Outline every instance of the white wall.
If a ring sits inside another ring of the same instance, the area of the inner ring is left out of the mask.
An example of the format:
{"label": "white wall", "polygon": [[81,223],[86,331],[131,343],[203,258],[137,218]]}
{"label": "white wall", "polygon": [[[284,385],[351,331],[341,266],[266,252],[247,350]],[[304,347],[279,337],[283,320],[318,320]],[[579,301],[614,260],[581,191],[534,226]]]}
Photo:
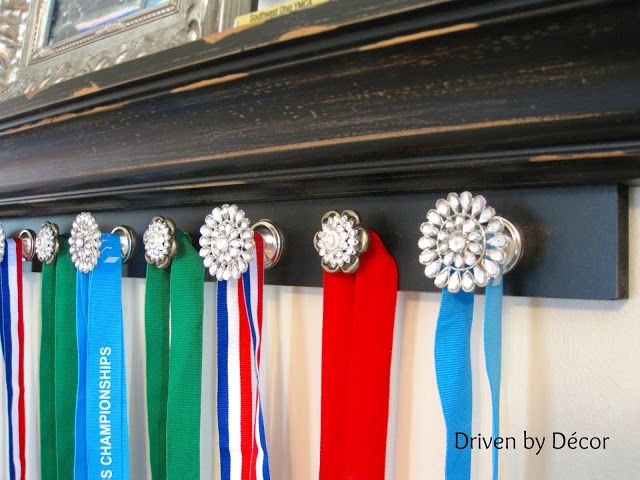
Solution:
{"label": "white wall", "polygon": [[[554,431],[611,437],[606,451],[554,450],[546,447],[540,455],[520,449],[501,453],[501,478],[512,480],[571,479],[592,480],[630,480],[640,478],[640,319],[640,193],[640,189],[631,190],[630,235],[630,300],[611,302],[510,298],[505,299],[502,403],[502,435],[514,435],[520,441],[523,430],[539,435],[551,435]],[[322,290],[309,288],[267,287],[265,306],[267,383],[266,408],[272,470],[274,480],[311,480],[317,478],[319,445]],[[444,456],[444,429],[434,375],[433,342],[439,299],[436,294],[400,293],[395,336],[388,479],[415,480],[443,478]],[[144,404],[144,281],[127,278],[124,282],[124,308],[127,340],[133,480],[148,478]],[[215,425],[211,415],[215,394],[213,288],[209,283],[205,291],[205,370],[208,374],[203,390],[202,478],[217,478],[214,458]],[[484,369],[481,338],[482,310],[478,307],[472,335],[474,378],[474,431],[490,435],[490,399]],[[27,387],[31,396],[34,392],[39,326],[39,274],[25,274],[25,301],[29,347],[26,370],[32,372]],[[491,479],[490,453],[473,453],[473,479]]]}

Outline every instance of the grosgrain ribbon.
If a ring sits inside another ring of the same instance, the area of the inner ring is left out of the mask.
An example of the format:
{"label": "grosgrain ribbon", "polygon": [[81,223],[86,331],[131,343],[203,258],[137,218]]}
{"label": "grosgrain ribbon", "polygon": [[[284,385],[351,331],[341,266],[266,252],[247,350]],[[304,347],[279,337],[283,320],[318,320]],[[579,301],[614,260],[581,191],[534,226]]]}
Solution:
{"label": "grosgrain ribbon", "polygon": [[[444,288],[442,296],[435,337],[434,353],[437,382],[446,429],[446,451],[445,480],[469,480],[471,475],[471,448],[456,448],[456,433],[461,432],[471,437],[472,419],[472,376],[470,346],[471,329],[473,317],[474,294],[462,292],[452,293]],[[485,349],[486,367],[492,395],[493,435],[495,439],[499,433],[499,400],[501,360],[501,333],[502,281],[499,277],[495,284],[487,286],[485,300]],[[498,480],[498,451],[493,449],[493,479]]]}
{"label": "grosgrain ribbon", "polygon": [[166,480],[166,432],[169,365],[169,322],[170,270],[159,268],[152,264],[147,265],[145,300],[145,333],[146,355],[146,384],[148,431],[151,473],[152,480]]}
{"label": "grosgrain ribbon", "polygon": [[119,237],[114,234],[103,234],[101,255],[95,269],[89,274],[77,272],[76,297],[76,329],[78,352],[78,383],[76,404],[74,480],[110,478],[124,480],[129,479],[128,440],[124,343],[121,300],[121,254]]}
{"label": "grosgrain ribbon", "polygon": [[375,232],[369,231],[369,248],[361,257],[359,270],[353,275],[338,273],[324,273],[322,365],[321,443],[319,479],[324,480],[347,479],[384,479],[388,420],[390,371],[397,290],[397,266]]}
{"label": "grosgrain ribbon", "polygon": [[78,369],[75,418],[75,443],[74,480],[87,480],[88,476],[87,453],[86,408],[86,388],[87,340],[87,333],[90,273],[77,272],[76,277],[76,331],[78,362]]}
{"label": "grosgrain ribbon", "polygon": [[26,478],[26,430],[24,388],[24,328],[22,306],[22,243],[9,238],[5,244],[5,254],[1,264],[0,281],[1,298],[0,319],[0,336],[5,367],[5,373],[7,396],[8,430],[9,471],[10,480],[20,480]]}
{"label": "grosgrain ribbon", "polygon": [[103,234],[101,255],[95,269],[90,273],[86,351],[87,355],[86,370],[86,419],[87,471],[89,480],[109,478],[117,480],[129,480],[128,418],[127,413],[125,354],[121,296],[121,287],[122,265],[120,239],[116,234]]}
{"label": "grosgrain ribbon", "polygon": [[55,396],[56,450],[57,476],[60,480],[74,478],[75,443],[75,424],[76,396],[78,381],[78,356],[76,330],[76,271],[69,252],[69,235],[61,235],[60,240],[61,246],[56,262],[55,317]]}
{"label": "grosgrain ribbon", "polygon": [[180,231],[176,231],[176,238],[178,249],[176,256],[172,259],[170,296],[171,308],[171,334],[167,410],[167,480],[200,480],[200,422],[201,400],[203,303],[204,276],[202,262],[198,253],[192,246],[188,236]]}
{"label": "grosgrain ribbon", "polygon": [[263,241],[259,234],[254,234],[256,252],[250,263],[248,271],[238,280],[221,281],[217,282],[217,353],[218,375],[217,405],[221,474],[222,480],[243,480],[248,479],[269,480],[270,476],[264,421],[260,392],[260,349],[262,332],[263,262]]}
{"label": "grosgrain ribbon", "polygon": [[[502,332],[503,277],[499,276],[491,285],[486,287],[485,296],[484,337],[485,363],[490,388],[492,403],[492,438],[499,438],[500,398],[501,370]],[[494,447],[492,452],[493,474],[493,480],[498,480],[498,449]]]}
{"label": "grosgrain ribbon", "polygon": [[44,263],[42,267],[41,312],[41,335],[39,373],[40,409],[40,443],[42,447],[40,450],[41,480],[57,480],[56,441],[55,386],[55,309],[56,287],[56,262],[50,264]]}
{"label": "grosgrain ribbon", "polygon": [[145,304],[145,326],[148,426],[152,480],[176,479],[199,479],[200,415],[202,346],[202,323],[204,278],[200,256],[192,246],[188,237],[181,231],[176,231],[177,253],[172,260],[171,269],[160,269],[153,265],[147,265]]}

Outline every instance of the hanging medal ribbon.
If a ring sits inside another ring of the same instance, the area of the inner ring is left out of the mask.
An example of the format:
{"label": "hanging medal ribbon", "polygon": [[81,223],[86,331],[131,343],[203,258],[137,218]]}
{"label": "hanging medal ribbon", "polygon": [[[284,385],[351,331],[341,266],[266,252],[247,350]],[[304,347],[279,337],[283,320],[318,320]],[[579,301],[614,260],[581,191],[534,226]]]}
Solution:
{"label": "hanging medal ribbon", "polygon": [[[217,406],[221,475],[222,480],[241,480],[250,479],[269,480],[270,476],[263,411],[261,401],[260,372],[260,355],[262,332],[262,311],[264,259],[264,246],[262,236],[250,227],[250,221],[236,205],[224,205],[214,209],[205,219],[205,224],[201,227],[200,254],[204,259],[204,265],[217,280]],[[274,249],[278,252],[281,243],[277,230],[268,220],[257,223],[263,225],[272,236]],[[279,257],[277,253],[271,260],[273,266]]]}
{"label": "hanging medal ribbon", "polygon": [[42,227],[35,241],[35,250],[39,260],[43,263],[42,270],[40,365],[39,371],[40,411],[40,445],[48,447],[40,449],[40,461],[41,479],[46,480],[57,480],[57,451],[55,397],[56,391],[55,375],[56,309],[56,273],[57,269],[56,258],[60,246],[57,226],[47,222]]}
{"label": "hanging medal ribbon", "polygon": [[[420,261],[425,267],[425,276],[435,279],[436,286],[443,289],[441,305],[436,330],[434,351],[437,383],[446,427],[446,453],[445,476],[446,480],[469,480],[471,473],[471,450],[456,448],[456,433],[461,432],[471,436],[472,418],[472,389],[470,339],[473,316],[474,291],[476,287],[486,287],[484,332],[486,368],[492,396],[492,434],[495,439],[499,434],[500,378],[501,368],[502,278],[502,273],[511,270],[519,260],[522,251],[519,234],[516,228],[504,218],[495,216],[494,208],[487,206],[483,196],[473,197],[468,191],[458,195],[451,192],[447,199],[437,200],[436,209],[427,212],[427,221],[419,227],[423,235],[418,244],[422,250]],[[493,479],[498,479],[498,451],[493,449]]]}
{"label": "hanging medal ribbon", "polygon": [[177,230],[176,235],[178,251],[172,262],[170,295],[171,309],[171,335],[169,369],[167,412],[167,480],[200,480],[200,422],[201,400],[203,299],[204,279],[201,261],[188,236]]}
{"label": "hanging medal ribbon", "polygon": [[121,286],[122,264],[120,240],[116,234],[102,234],[102,250],[97,266],[90,275],[87,331],[86,394],[86,428],[88,480],[108,479],[129,480],[129,458],[125,358],[121,297]]}
{"label": "hanging medal ribbon", "polygon": [[24,325],[22,307],[22,243],[8,238],[3,244],[3,254],[0,278],[1,301],[0,336],[4,361],[7,396],[9,475],[9,480],[21,480],[26,478],[26,429],[24,389]]}
{"label": "hanging medal ribbon", "polygon": [[[502,325],[503,279],[500,275],[492,285],[487,286],[485,293],[484,338],[485,364],[491,393],[492,407],[492,437],[497,439],[499,435],[501,368],[502,340]],[[492,452],[493,473],[492,480],[498,480],[498,449],[494,448]]]}
{"label": "hanging medal ribbon", "polygon": [[[144,234],[145,258],[147,262],[145,302],[146,385],[148,434],[151,472],[151,480],[163,480],[167,478],[167,413],[170,349],[170,271],[168,267],[177,250],[177,244],[175,240],[175,225],[163,217],[155,217]],[[180,314],[176,311],[174,316]]]}
{"label": "hanging medal ribbon", "polygon": [[56,261],[55,318],[55,407],[57,478],[61,479],[74,479],[75,439],[75,416],[78,380],[78,351],[76,331],[76,271],[70,254],[69,235],[62,235],[60,239],[61,247]]}
{"label": "hanging medal ribbon", "polygon": [[151,474],[152,480],[166,480],[166,450],[167,435],[166,431],[169,366],[169,319],[170,271],[158,268],[154,265],[148,265],[146,275],[145,308],[146,379],[147,416]]}
{"label": "hanging medal ribbon", "polygon": [[42,273],[42,287],[41,308],[42,316],[40,355],[40,438],[40,445],[47,447],[41,449],[41,476],[43,480],[53,480],[57,478],[55,417],[55,286],[56,266],[54,262],[52,265],[43,264]]}
{"label": "hanging medal ribbon", "polygon": [[129,480],[128,434],[125,361],[121,298],[122,256],[120,238],[114,234],[101,234],[93,216],[88,213],[80,213],[74,222],[70,241],[70,253],[77,270],[76,301],[76,330],[78,350],[78,383],[76,405],[76,424],[74,480],[108,478]]}
{"label": "hanging medal ribbon", "polygon": [[390,372],[397,289],[397,268],[395,262],[375,232],[363,230],[356,212],[346,211],[341,214],[331,211],[323,217],[323,230],[316,235],[315,245],[321,256],[325,271],[324,280],[323,316],[320,480],[349,478],[384,479],[388,421]]}
{"label": "hanging medal ribbon", "polygon": [[203,297],[204,277],[199,257],[186,234],[176,229],[172,221],[161,217],[155,217],[144,234],[147,265],[145,307],[145,317],[148,425],[152,479],[196,480],[200,478],[200,431]]}
{"label": "hanging medal ribbon", "polygon": [[254,238],[255,254],[251,259],[247,270],[239,280],[220,280],[217,285],[218,371],[218,385],[217,404],[222,480],[238,480],[251,479],[268,480],[270,476],[263,411],[261,401],[259,372],[262,329],[263,265],[263,251],[262,238],[256,233]]}
{"label": "hanging medal ribbon", "polygon": [[88,480],[87,450],[86,409],[87,347],[87,331],[88,317],[90,273],[78,271],[76,278],[76,330],[78,370],[76,397],[75,422],[75,441],[74,480]]}

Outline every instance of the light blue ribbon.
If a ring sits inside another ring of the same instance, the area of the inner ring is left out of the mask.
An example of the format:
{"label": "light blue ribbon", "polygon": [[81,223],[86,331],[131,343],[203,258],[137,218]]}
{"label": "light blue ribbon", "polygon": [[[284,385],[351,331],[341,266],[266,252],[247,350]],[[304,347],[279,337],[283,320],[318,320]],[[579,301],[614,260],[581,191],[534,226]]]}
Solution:
{"label": "light blue ribbon", "polygon": [[76,402],[75,427],[75,446],[74,469],[74,480],[87,480],[87,454],[86,421],[86,380],[87,358],[87,333],[89,298],[89,289],[91,273],[83,273],[77,270],[76,277],[76,330],[78,353],[78,376]]}
{"label": "light blue ribbon", "polygon": [[473,313],[474,294],[461,292],[453,294],[444,288],[442,297],[436,330],[434,351],[437,383],[446,427],[446,453],[445,480],[466,480],[470,479],[471,450],[467,448],[463,449],[456,449],[456,432],[470,434],[472,425],[472,387],[470,345],[470,337]]}
{"label": "light blue ribbon", "polygon": [[[129,480],[129,462],[125,360],[121,297],[121,254],[119,237],[114,234],[103,234],[101,255],[95,269],[88,275],[78,274],[77,314],[79,351],[79,388],[76,424],[76,459],[75,480],[97,480],[105,478],[120,480]],[[78,447],[84,447],[83,451],[78,454]],[[80,383],[86,391],[81,392]]]}
{"label": "light blue ribbon", "polygon": [[[501,369],[502,335],[502,319],[503,285],[501,276],[491,285],[487,286],[485,293],[484,338],[485,361],[486,369],[490,387],[492,403],[492,435],[495,440],[499,435],[500,399]],[[494,447],[492,452],[493,468],[493,480],[498,480],[498,449]]]}
{"label": "light blue ribbon", "polygon": [[[471,438],[472,420],[472,377],[470,347],[470,339],[473,316],[474,294],[465,292],[451,293],[445,289],[442,293],[442,297],[436,330],[434,351],[437,382],[446,429],[446,451],[445,480],[469,480],[471,476],[471,448],[456,448],[456,433],[463,433]],[[492,285],[487,286],[485,294],[485,328],[484,332],[486,367],[492,398],[492,435],[495,439],[499,434],[500,380],[501,372],[501,359],[502,305],[503,289],[501,277]],[[498,450],[493,448],[493,480],[498,479]]]}

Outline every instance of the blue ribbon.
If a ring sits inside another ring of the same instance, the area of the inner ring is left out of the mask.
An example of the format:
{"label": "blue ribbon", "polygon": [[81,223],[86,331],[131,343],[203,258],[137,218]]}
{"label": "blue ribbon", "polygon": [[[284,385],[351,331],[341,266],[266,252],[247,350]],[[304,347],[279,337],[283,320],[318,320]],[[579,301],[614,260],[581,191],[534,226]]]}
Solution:
{"label": "blue ribbon", "polygon": [[[490,387],[492,402],[492,435],[495,440],[499,435],[500,397],[501,371],[502,331],[502,319],[503,285],[502,279],[500,276],[495,283],[486,287],[485,296],[484,339],[485,361],[486,369]],[[498,449],[494,447],[492,452],[493,470],[493,480],[498,480]]]}
{"label": "blue ribbon", "polygon": [[[254,325],[254,320],[251,305],[252,305],[251,298],[251,269],[254,266],[251,266],[243,275],[244,291],[245,303],[247,307],[247,311],[252,339],[252,346],[254,357],[255,355],[256,343],[257,340]],[[261,399],[259,399],[258,408],[258,424],[260,441],[265,457],[262,467],[263,480],[270,480],[270,471],[265,431],[263,409]],[[255,379],[259,383],[259,378]],[[259,377],[259,373],[257,371],[257,376]]]}
{"label": "blue ribbon", "polygon": [[86,380],[87,358],[87,332],[89,300],[89,288],[91,273],[83,273],[77,270],[76,277],[76,330],[78,353],[78,376],[76,402],[75,427],[75,441],[74,480],[87,480],[87,454],[86,421]]}
{"label": "blue ribbon", "polygon": [[15,479],[13,433],[13,425],[11,411],[13,400],[12,371],[12,348],[11,325],[10,296],[10,291],[8,275],[8,251],[9,247],[8,242],[4,243],[5,253],[1,263],[0,282],[0,287],[1,293],[0,297],[1,303],[0,313],[1,317],[0,340],[2,344],[2,350],[5,366],[5,373],[7,393],[8,433],[9,469],[10,480]]}
{"label": "blue ribbon", "polygon": [[129,464],[125,360],[121,297],[121,254],[119,237],[114,234],[103,234],[101,255],[94,271],[87,275],[79,273],[77,285],[77,310],[79,369],[78,405],[76,419],[76,457],[75,480],[96,480],[106,478],[121,480],[129,480]]}
{"label": "blue ribbon", "polygon": [[446,427],[446,453],[445,480],[466,480],[470,479],[471,449],[456,449],[456,432],[470,434],[472,426],[472,387],[470,345],[470,337],[473,313],[474,294],[461,292],[453,294],[444,288],[442,297],[436,330],[434,351],[437,383]]}
{"label": "blue ribbon", "polygon": [[228,393],[228,370],[227,366],[228,352],[228,322],[227,299],[227,281],[217,281],[217,377],[218,381],[217,398],[217,404],[218,426],[220,453],[221,475],[221,479],[229,479],[231,470],[231,460],[229,452],[229,416]]}
{"label": "blue ribbon", "polygon": [[[435,361],[437,382],[446,428],[446,453],[445,480],[469,480],[471,476],[471,448],[456,448],[456,433],[463,433],[471,438],[472,418],[472,377],[470,347],[470,339],[473,316],[474,294],[461,292],[454,294],[445,289],[442,293],[442,297],[435,338]],[[486,367],[492,398],[492,435],[495,439],[499,434],[502,316],[503,285],[501,276],[493,284],[486,287],[485,296],[484,342]],[[492,453],[493,463],[493,480],[498,480],[498,450],[494,448]]]}

